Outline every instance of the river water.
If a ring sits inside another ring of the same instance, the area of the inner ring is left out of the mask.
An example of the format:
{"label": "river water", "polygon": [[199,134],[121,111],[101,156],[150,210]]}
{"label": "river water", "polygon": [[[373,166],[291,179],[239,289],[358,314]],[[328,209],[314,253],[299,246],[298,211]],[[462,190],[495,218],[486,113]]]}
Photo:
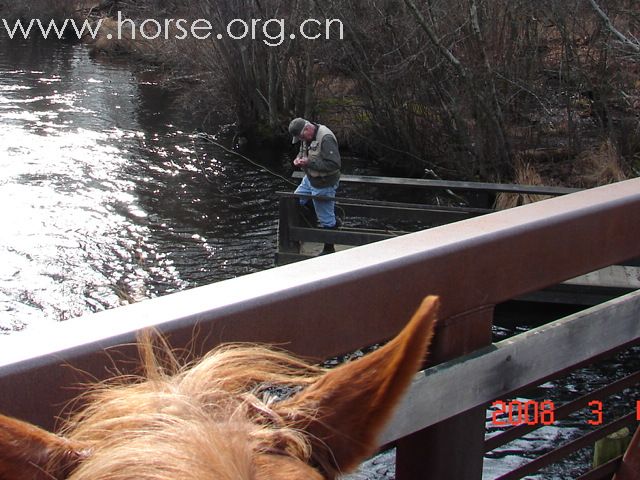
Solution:
{"label": "river water", "polygon": [[[277,213],[277,191],[292,188],[284,180],[194,135],[197,124],[185,110],[174,108],[170,94],[136,74],[130,64],[92,59],[83,45],[0,39],[0,275],[0,334],[24,329],[42,322],[52,322],[249,273],[272,267],[275,248]],[[573,418],[487,455],[484,478],[491,479],[524,462],[531,454],[539,454],[585,430],[585,417]],[[638,349],[600,368],[583,371],[564,380],[543,385],[537,392],[537,401],[552,398],[559,402],[579,394],[585,386],[596,387],[637,367]],[[393,453],[377,457],[352,479],[393,478]],[[574,478],[589,460],[586,452],[580,458],[531,478]],[[496,326],[496,340],[519,332],[528,325]],[[627,408],[638,390],[616,401],[619,406]],[[282,170],[281,161],[269,166],[270,170]],[[488,421],[489,435],[494,430]]]}
{"label": "river water", "polygon": [[172,107],[171,97],[152,82],[139,81],[130,65],[92,59],[83,45],[0,39],[0,236],[0,332],[12,332],[40,322],[56,321],[268,268],[273,264],[277,215],[276,191],[290,188],[280,179],[194,135],[197,126],[189,115]]}

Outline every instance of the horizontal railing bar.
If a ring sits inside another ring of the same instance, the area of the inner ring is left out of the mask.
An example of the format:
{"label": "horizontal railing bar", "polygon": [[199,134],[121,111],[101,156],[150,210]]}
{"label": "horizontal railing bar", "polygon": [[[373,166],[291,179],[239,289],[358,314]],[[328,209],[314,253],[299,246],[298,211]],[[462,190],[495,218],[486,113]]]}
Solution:
{"label": "horizontal railing bar", "polygon": [[290,238],[297,241],[310,242],[328,243],[348,245],[361,245],[388,239],[407,232],[397,232],[397,234],[385,233],[382,230],[375,232],[365,230],[359,231],[356,229],[342,229],[338,230],[317,228],[295,227],[290,227]]}
{"label": "horizontal railing bar", "polygon": [[394,207],[367,205],[338,204],[338,208],[342,209],[344,212],[345,223],[349,223],[351,218],[360,217],[369,221],[388,221],[386,222],[408,221],[412,222],[415,227],[410,230],[415,231],[428,226],[437,226],[472,218],[482,213],[458,211],[436,210],[430,209],[429,210],[399,207]]}
{"label": "horizontal railing bar", "polygon": [[547,466],[558,461],[572,453],[586,447],[593,445],[597,440],[617,431],[626,426],[630,426],[635,424],[635,412],[624,416],[604,426],[586,434],[548,453],[543,455],[521,467],[517,468],[506,474],[497,478],[496,480],[517,480],[534,473]]}
{"label": "horizontal railing bar", "polygon": [[[640,371],[629,375],[606,386],[596,390],[564,404],[554,409],[554,416],[556,421],[565,418],[576,411],[581,409],[587,407],[589,402],[595,400],[602,400],[614,393],[616,393],[630,387],[640,382]],[[544,425],[528,425],[525,424],[513,427],[493,436],[485,441],[485,452],[490,451],[540,428],[544,427]]]}
{"label": "horizontal railing bar", "polygon": [[[482,208],[424,204],[408,203],[358,199],[346,197],[330,197],[301,194],[290,192],[279,191],[275,193],[282,198],[316,199],[320,200],[335,201],[337,205],[350,206],[355,208],[374,207],[382,207],[379,209],[397,215],[401,212],[405,212],[409,213],[427,211],[437,215],[435,218],[441,219],[443,218],[448,221],[457,221],[475,216],[488,214],[497,212],[496,210]],[[640,256],[629,260],[617,262],[616,265],[627,266],[640,266]],[[445,213],[452,214],[451,218],[447,220]]]}
{"label": "horizontal railing bar", "polygon": [[[469,218],[474,216],[495,213],[495,210],[478,208],[420,204],[415,204],[395,202],[387,202],[371,200],[355,199],[344,197],[333,197],[317,196],[278,191],[277,194],[282,198],[288,198],[315,199],[331,201],[335,200],[337,205],[358,209],[375,208],[371,216],[378,217],[385,214],[392,215],[394,219],[407,218],[425,221],[431,220],[440,225]],[[636,258],[629,260],[616,263],[622,266],[640,266],[640,258]],[[585,296],[585,292],[580,292],[574,296],[578,299]],[[427,216],[422,217],[425,212],[430,212],[434,217]],[[589,305],[600,302],[587,301],[585,304]],[[348,243],[355,245],[357,243]]]}
{"label": "horizontal railing bar", "polygon": [[611,480],[612,475],[617,471],[620,466],[622,462],[622,455],[615,458],[579,477],[575,480]]}
{"label": "horizontal railing bar", "polygon": [[314,258],[318,255],[305,254],[285,252],[276,252],[276,265],[283,266],[287,264],[293,263],[304,260]]}
{"label": "horizontal railing bar", "polygon": [[[640,290],[608,302],[574,314],[497,343],[470,355],[427,369],[416,376],[410,391],[399,407],[392,423],[383,434],[384,443],[388,443],[463,412],[489,403],[495,399],[543,379],[560,370],[564,370],[640,337]],[[616,318],[616,322],[611,322],[610,318]],[[431,407],[438,404],[437,410]]]}
{"label": "horizontal railing bar", "polygon": [[438,205],[415,203],[408,203],[363,199],[358,199],[338,196],[332,197],[317,195],[310,195],[279,191],[275,194],[283,198],[315,199],[317,200],[334,201],[339,205],[355,205],[370,206],[391,207],[422,210],[435,211],[468,213],[483,214],[495,213],[495,210],[481,208]]}
{"label": "horizontal railing bar", "polygon": [[[450,181],[375,176],[351,175],[342,174],[340,180],[341,182],[362,183],[381,185],[389,185],[419,187],[430,189],[444,190],[448,189],[453,190],[480,191],[535,194],[554,196],[570,194],[581,190],[576,188],[545,186],[522,185],[476,182]],[[301,178],[305,175],[301,172],[297,171],[291,175],[295,178]]]}

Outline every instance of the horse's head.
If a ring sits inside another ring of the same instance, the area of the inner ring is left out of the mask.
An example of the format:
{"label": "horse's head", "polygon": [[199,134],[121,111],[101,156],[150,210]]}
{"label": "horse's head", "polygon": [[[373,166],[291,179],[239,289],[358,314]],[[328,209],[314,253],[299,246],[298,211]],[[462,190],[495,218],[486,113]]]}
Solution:
{"label": "horse's head", "polygon": [[[100,480],[224,479],[287,480],[306,478],[313,480],[331,479],[352,469],[376,450],[376,438],[421,364],[432,336],[438,301],[436,297],[428,297],[402,332],[386,345],[361,359],[328,371],[307,365],[287,355],[262,348],[223,347],[209,354],[195,365],[168,373],[151,353],[150,342],[142,352],[147,372],[144,381],[99,387],[92,393],[86,406],[58,436],[19,420],[0,416],[0,480]],[[274,392],[283,389],[295,392],[283,400],[275,398]]]}

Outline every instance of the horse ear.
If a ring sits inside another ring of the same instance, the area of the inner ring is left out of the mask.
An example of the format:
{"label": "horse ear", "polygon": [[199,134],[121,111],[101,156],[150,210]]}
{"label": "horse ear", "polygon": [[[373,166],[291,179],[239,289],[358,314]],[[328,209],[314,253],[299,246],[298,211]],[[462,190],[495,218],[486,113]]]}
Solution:
{"label": "horse ear", "polygon": [[414,376],[421,366],[432,338],[439,302],[437,297],[431,296],[426,298],[405,328],[392,340],[383,347],[359,360],[345,364],[330,371],[313,384],[282,405],[298,422],[298,427],[306,431],[313,448],[313,463],[332,479],[335,474],[347,472],[373,453],[377,447],[376,439]]}
{"label": "horse ear", "polygon": [[0,480],[37,480],[64,479],[67,475],[86,455],[82,448],[63,438],[24,421],[0,415]]}

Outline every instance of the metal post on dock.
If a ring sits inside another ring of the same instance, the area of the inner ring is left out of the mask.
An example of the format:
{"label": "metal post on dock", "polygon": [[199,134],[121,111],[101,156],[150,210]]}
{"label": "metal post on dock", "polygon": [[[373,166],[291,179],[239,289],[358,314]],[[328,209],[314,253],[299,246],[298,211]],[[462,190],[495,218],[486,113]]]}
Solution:
{"label": "metal post on dock", "polygon": [[299,243],[291,238],[291,227],[299,225],[299,215],[296,206],[296,198],[288,197],[280,197],[279,202],[279,217],[280,219],[278,227],[278,253],[299,253]]}

